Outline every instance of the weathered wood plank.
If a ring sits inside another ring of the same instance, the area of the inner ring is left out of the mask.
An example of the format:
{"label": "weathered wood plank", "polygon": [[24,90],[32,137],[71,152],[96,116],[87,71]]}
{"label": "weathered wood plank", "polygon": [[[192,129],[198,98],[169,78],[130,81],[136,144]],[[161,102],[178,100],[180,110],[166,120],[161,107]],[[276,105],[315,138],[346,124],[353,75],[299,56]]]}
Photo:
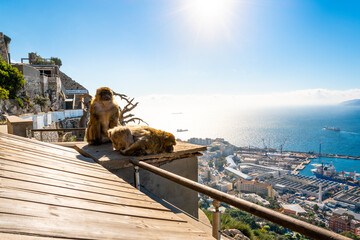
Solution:
{"label": "weathered wood plank", "polygon": [[[79,174],[79,175],[83,175],[106,180],[110,182],[126,182],[123,180],[113,175],[108,172],[99,172],[95,170],[91,170],[79,168],[73,166],[69,166],[69,164],[58,164],[50,159],[49,159],[37,157],[38,161],[34,160],[30,155],[28,156],[23,156],[26,154],[17,154],[16,152],[12,152],[2,151],[0,147],[0,158],[5,159],[7,159],[21,163],[30,164],[30,165],[39,166],[46,168]],[[42,161],[39,160],[44,160]]]}
{"label": "weathered wood plank", "polygon": [[85,219],[87,222],[91,222],[95,224],[102,222],[108,224],[113,225],[118,228],[118,224],[126,224],[133,227],[141,228],[145,227],[149,229],[169,231],[190,232],[204,232],[201,230],[192,228],[190,224],[186,222],[171,221],[152,219],[148,218],[134,217],[98,212],[97,214],[93,214],[93,212],[82,209],[76,209],[59,206],[50,206],[40,203],[26,202],[21,200],[7,199],[2,198],[0,208],[1,212],[8,214],[47,218],[54,218],[62,220],[70,219],[81,222]]}
{"label": "weathered wood plank", "polygon": [[88,186],[86,186],[76,183],[47,178],[11,171],[10,171],[5,168],[0,172],[0,176],[16,180],[48,185],[46,186],[52,186],[75,190],[80,191],[86,193],[91,193],[98,194],[103,196],[118,197],[120,193],[123,198],[137,199],[144,201],[153,201],[149,197],[142,193],[138,191],[129,192],[123,191],[117,191],[105,190],[100,188],[96,188]]}
{"label": "weathered wood plank", "polygon": [[37,166],[28,164],[24,164],[20,162],[9,159],[4,159],[0,157],[0,166],[5,165],[14,167],[21,168],[25,171],[42,173],[51,176],[59,176],[70,179],[73,181],[79,182],[85,184],[87,183],[92,186],[95,186],[107,189],[119,190],[120,191],[126,189],[130,189],[135,191],[132,186],[125,182],[117,182],[109,181],[105,179],[98,178],[90,176],[82,175],[75,173],[62,171],[60,170],[45,168],[41,166]]}
{"label": "weathered wood plank", "polygon": [[134,193],[142,195],[145,195],[133,187],[126,183],[119,183],[115,185],[109,185],[99,182],[95,182],[96,179],[92,178],[89,178],[86,180],[73,177],[77,175],[65,174],[62,172],[56,174],[46,169],[34,167],[30,166],[29,168],[25,165],[14,162],[10,162],[10,164],[4,160],[0,159],[0,169],[3,169],[5,171],[10,171],[22,174],[33,176],[44,177],[42,178],[56,180],[66,183],[77,184],[80,186],[89,187],[95,191],[114,194],[118,194],[122,192],[130,193]]}
{"label": "weathered wood plank", "polygon": [[62,240],[66,239],[69,240],[66,238],[62,238],[44,237],[36,236],[32,235],[28,235],[12,233],[5,233],[1,232],[2,230],[0,229],[0,239],[9,240],[56,240]]}
{"label": "weathered wood plank", "polygon": [[94,224],[88,223],[84,220],[81,224],[68,218],[66,221],[61,221],[57,219],[46,219],[34,217],[22,216],[21,219],[15,215],[0,214],[0,225],[9,233],[13,232],[18,233],[25,232],[29,234],[34,234],[47,236],[62,237],[81,239],[158,239],[182,239],[186,240],[191,239],[206,239],[207,235],[199,233],[187,232],[182,233],[166,231],[155,231],[151,229],[143,228],[144,229],[128,227],[128,223],[124,225],[118,224],[118,229],[113,226],[101,223]]}
{"label": "weathered wood plank", "polygon": [[[42,146],[48,149],[54,149],[66,151],[70,151],[69,150],[68,148],[62,146],[51,144],[52,143],[41,142],[35,139],[31,139],[18,136],[9,134],[3,133],[0,132],[0,140],[3,139],[9,139],[18,141],[20,143],[25,143],[23,142],[35,144],[39,146]],[[70,150],[71,151],[76,152],[71,149]]]}
{"label": "weathered wood plank", "polygon": [[[120,205],[125,207],[129,207],[150,208],[154,210],[170,211],[158,203],[154,202],[150,202],[146,200],[139,199],[131,195],[131,197],[127,196],[124,194],[119,194],[119,196],[108,196],[96,193],[94,193],[79,191],[62,187],[58,187],[49,185],[30,182],[22,180],[14,179],[7,178],[0,175],[1,185],[3,189],[8,188],[16,189],[24,191],[31,191],[40,193],[45,194],[51,194],[55,196],[61,196],[90,201],[95,201],[102,204],[111,204]],[[0,196],[4,193],[0,192]]]}
{"label": "weathered wood plank", "polygon": [[72,154],[69,156],[65,156],[61,153],[55,152],[56,151],[47,153],[32,147],[23,147],[25,146],[20,147],[12,143],[8,143],[0,142],[0,147],[3,151],[14,152],[18,152],[22,154],[25,154],[43,158],[47,158],[60,163],[64,164],[64,163],[77,166],[77,167],[81,167],[85,169],[98,169],[99,172],[106,172],[106,169],[105,169],[97,164],[93,163],[89,163],[89,161],[85,161],[83,160],[77,159],[78,155]]}
{"label": "weathered wood plank", "polygon": [[60,146],[52,144],[29,139],[17,136],[7,134],[3,134],[1,135],[0,136],[0,142],[3,143],[15,143],[15,145],[22,146],[33,147],[36,149],[42,149],[44,152],[49,153],[55,152],[60,153],[64,156],[70,156],[70,157],[75,154],[78,155],[78,153],[75,149],[67,147]]}
{"label": "weathered wood plank", "polygon": [[0,199],[20,200],[25,202],[43,204],[48,206],[63,207],[67,207],[67,208],[84,210],[92,212],[95,216],[99,213],[103,213],[143,218],[163,220],[172,221],[182,222],[186,222],[178,217],[174,214],[168,210],[166,211],[160,210],[150,207],[155,204],[148,204],[143,207],[141,205],[137,206],[127,206],[123,204],[109,203],[94,200],[75,198],[65,196],[55,195],[51,195],[44,193],[28,190],[24,191],[20,189],[7,189],[0,194]]}
{"label": "weathered wood plank", "polygon": [[75,149],[85,156],[93,159],[106,168],[113,170],[131,166],[129,159],[131,158],[139,160],[151,160],[156,162],[160,162],[164,159],[176,159],[188,154],[192,154],[206,150],[206,147],[187,143],[183,142],[178,142],[174,147],[174,152],[170,153],[165,153],[153,155],[140,156],[136,157],[132,156],[123,156],[118,152],[114,150],[111,143],[101,145],[97,146],[85,144],[79,144],[75,146]]}

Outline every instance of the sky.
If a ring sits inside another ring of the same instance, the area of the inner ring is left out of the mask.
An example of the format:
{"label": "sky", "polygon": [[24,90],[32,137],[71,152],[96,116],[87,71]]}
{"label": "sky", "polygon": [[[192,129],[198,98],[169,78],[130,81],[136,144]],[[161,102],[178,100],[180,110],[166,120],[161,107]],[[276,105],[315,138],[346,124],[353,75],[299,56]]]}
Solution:
{"label": "sky", "polygon": [[43,57],[59,57],[63,63],[61,70],[88,89],[92,95],[98,87],[107,86],[118,92],[146,101],[165,101],[169,98],[190,101],[194,98],[198,101],[217,98],[232,102],[275,104],[286,103],[330,104],[360,97],[359,79],[360,73],[360,1],[356,0],[339,1],[333,0],[114,0],[40,1],[0,0],[0,31],[11,37],[10,51],[12,61],[18,62],[30,52],[36,52]]}

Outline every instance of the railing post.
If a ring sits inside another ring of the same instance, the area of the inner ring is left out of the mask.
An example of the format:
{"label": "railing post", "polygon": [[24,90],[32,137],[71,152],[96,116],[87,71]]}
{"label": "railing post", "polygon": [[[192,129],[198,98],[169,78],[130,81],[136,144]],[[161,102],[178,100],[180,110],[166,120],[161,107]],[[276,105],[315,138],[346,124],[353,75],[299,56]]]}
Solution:
{"label": "railing post", "polygon": [[31,137],[30,138],[30,133],[29,128],[26,128],[26,137],[30,139]]}
{"label": "railing post", "polygon": [[219,209],[220,205],[220,202],[214,199],[213,201],[213,205],[215,209],[212,216],[212,235],[215,239],[220,240],[221,218]]}
{"label": "railing post", "polygon": [[40,131],[40,141],[43,141],[43,137],[42,133],[44,132]]}
{"label": "railing post", "polygon": [[139,191],[140,189],[140,182],[139,167],[135,165],[134,165],[134,187],[136,187]]}

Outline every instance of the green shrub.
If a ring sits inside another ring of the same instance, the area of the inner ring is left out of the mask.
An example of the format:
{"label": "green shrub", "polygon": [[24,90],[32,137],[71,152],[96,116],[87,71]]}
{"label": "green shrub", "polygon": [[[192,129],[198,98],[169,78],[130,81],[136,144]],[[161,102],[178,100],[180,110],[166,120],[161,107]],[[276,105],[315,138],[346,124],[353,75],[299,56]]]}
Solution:
{"label": "green shrub", "polygon": [[51,57],[50,60],[47,60],[43,58],[39,55],[36,54],[38,53],[30,53],[31,58],[31,64],[38,65],[58,65],[59,67],[62,66],[62,60],[56,57]]}
{"label": "green shrub", "polygon": [[[12,66],[1,59],[0,60],[0,87],[5,90],[9,91],[8,98],[13,99],[16,97],[16,94],[18,90],[22,88],[25,83],[24,76],[19,72],[17,68],[13,67]],[[4,94],[4,91],[1,92]]]}
{"label": "green shrub", "polygon": [[26,97],[25,96],[22,100],[23,102],[28,103],[30,102],[28,98]]}
{"label": "green shrub", "polygon": [[61,59],[60,59],[56,57],[51,57],[50,61],[51,60],[53,63],[54,61],[54,65],[58,65],[60,68],[62,66],[62,62]]}
{"label": "green shrub", "polygon": [[21,99],[17,97],[15,97],[15,101],[16,99],[18,103],[21,108],[25,107],[24,106],[24,105]]}
{"label": "green shrub", "polygon": [[49,99],[48,98],[37,95],[35,95],[34,99],[34,103],[39,105],[43,107],[44,107],[46,103]]}
{"label": "green shrub", "polygon": [[1,87],[0,88],[0,99],[8,99],[9,97],[9,91]]}

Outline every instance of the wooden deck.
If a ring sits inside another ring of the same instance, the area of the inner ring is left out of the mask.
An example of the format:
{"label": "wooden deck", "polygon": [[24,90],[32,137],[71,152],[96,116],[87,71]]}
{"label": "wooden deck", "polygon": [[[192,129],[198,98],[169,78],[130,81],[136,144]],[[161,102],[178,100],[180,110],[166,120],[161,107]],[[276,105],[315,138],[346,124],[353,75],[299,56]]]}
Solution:
{"label": "wooden deck", "polygon": [[145,239],[213,239],[213,238],[177,216],[168,209],[153,200],[90,159],[83,157],[73,149],[41,142],[11,135],[0,133],[0,239]]}

